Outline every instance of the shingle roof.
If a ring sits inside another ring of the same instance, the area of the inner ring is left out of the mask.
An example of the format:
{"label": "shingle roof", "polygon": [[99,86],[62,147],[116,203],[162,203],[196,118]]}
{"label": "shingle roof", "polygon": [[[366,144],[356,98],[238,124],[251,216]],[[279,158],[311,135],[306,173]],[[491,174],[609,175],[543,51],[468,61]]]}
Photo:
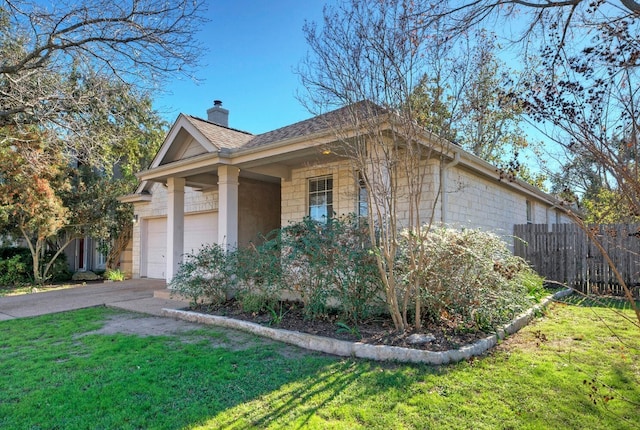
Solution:
{"label": "shingle roof", "polygon": [[234,149],[242,147],[255,136],[250,133],[222,126],[191,115],[184,115],[187,120],[195,127],[215,146],[219,149],[224,148]]}
{"label": "shingle roof", "polygon": [[191,115],[185,115],[188,121],[192,124],[215,146],[219,149],[224,148],[232,149],[247,148],[254,148],[294,138],[307,136],[344,125],[350,124],[349,115],[357,114],[361,120],[385,112],[383,108],[370,102],[359,102],[354,104],[325,113],[272,131],[257,135],[243,131],[222,126]]}
{"label": "shingle roof", "polygon": [[370,102],[360,102],[341,108],[274,130],[256,136],[244,145],[243,148],[252,148],[266,145],[291,138],[307,136],[313,134],[343,125],[350,125],[349,115],[356,113],[362,119],[380,114],[385,111],[381,107]]}

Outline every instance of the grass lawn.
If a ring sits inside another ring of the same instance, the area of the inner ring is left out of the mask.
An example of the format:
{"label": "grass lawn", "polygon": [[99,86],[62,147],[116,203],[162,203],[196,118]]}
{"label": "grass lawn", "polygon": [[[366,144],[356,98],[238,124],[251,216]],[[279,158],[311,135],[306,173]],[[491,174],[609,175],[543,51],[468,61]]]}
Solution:
{"label": "grass lawn", "polygon": [[0,429],[74,429],[291,428],[398,429],[402,428],[493,429],[523,428],[628,429],[640,427],[640,331],[614,312],[633,318],[633,312],[595,306],[587,301],[573,299],[569,304],[554,304],[547,314],[504,342],[490,355],[454,365],[433,367],[419,365],[387,364],[310,354],[296,348],[248,336],[244,346],[228,341],[233,332],[207,327],[176,335],[142,337],[122,334],[85,334],[101,327],[109,319],[120,312],[99,307],[43,317],[0,322]]}

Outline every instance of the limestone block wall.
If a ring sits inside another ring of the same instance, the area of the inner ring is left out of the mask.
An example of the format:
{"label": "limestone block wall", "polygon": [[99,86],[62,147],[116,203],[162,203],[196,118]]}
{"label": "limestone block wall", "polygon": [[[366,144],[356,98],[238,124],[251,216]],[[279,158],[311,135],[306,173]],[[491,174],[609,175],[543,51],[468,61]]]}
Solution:
{"label": "limestone block wall", "polygon": [[131,239],[128,243],[126,248],[121,254],[119,262],[119,266],[120,270],[124,272],[127,278],[131,278],[133,270],[133,242]]}
{"label": "limestone block wall", "polygon": [[[419,216],[418,225],[422,225],[427,224],[433,221],[438,222],[440,218],[440,199],[436,197],[439,191],[439,164],[437,160],[425,160],[421,166],[419,174],[422,177],[413,183],[417,185],[420,181],[422,194],[419,203]],[[402,229],[409,227],[411,207],[407,198],[400,198],[398,202],[398,218],[399,228]],[[409,196],[410,191],[409,180],[407,177],[408,172],[400,170],[398,197]]]}
{"label": "limestone block wall", "polygon": [[[353,168],[349,160],[344,160],[325,164],[301,167],[292,170],[291,179],[287,181],[283,180],[281,184],[282,207],[281,224],[285,226],[292,222],[298,222],[308,215],[308,183],[309,179],[326,176],[333,176],[333,209],[338,217],[357,212],[359,186],[356,169]],[[436,161],[425,161],[423,166],[424,170],[424,175],[422,179],[422,190],[423,196],[420,202],[420,215],[422,223],[428,223],[433,212],[434,200],[436,205],[435,215],[439,214],[439,203],[435,197],[438,189],[439,179],[439,166]],[[409,205],[408,200],[398,201],[398,219],[402,228],[407,226],[409,218]],[[406,195],[408,191],[407,174],[399,178],[399,195]]]}
{"label": "limestone block wall", "polygon": [[280,227],[281,217],[281,202],[280,185],[276,183],[270,183],[242,178],[241,177],[239,182],[238,199],[238,243],[240,247],[244,247],[252,243],[259,243],[261,236],[265,235],[271,231]]}
{"label": "limestone block wall", "polygon": [[527,201],[530,205],[532,218],[530,222],[553,224],[557,222],[570,222],[566,216],[562,216],[558,210],[543,200],[517,191],[506,184],[494,179],[486,179],[458,167],[454,167],[448,171],[448,180],[446,185],[447,201],[447,225],[454,227],[480,228],[491,231],[503,237],[508,243],[512,243],[513,228],[515,224],[527,224]]}
{"label": "limestone block wall", "polygon": [[443,191],[448,194],[448,204],[446,208],[448,225],[458,227],[481,228],[492,231],[500,235],[507,236],[513,234],[513,225],[527,222],[526,196],[515,193],[496,180],[485,179],[462,169],[455,167],[448,171],[447,189]]}
{"label": "limestone block wall", "polygon": [[[435,225],[442,223],[455,228],[479,228],[493,232],[501,236],[509,243],[513,242],[513,225],[527,223],[527,200],[531,208],[532,222],[553,224],[559,222],[571,222],[568,218],[541,198],[519,191],[508,184],[492,178],[487,178],[458,166],[447,169],[446,178],[442,185],[444,189],[440,191],[440,165],[438,160],[429,160],[423,165],[424,173],[420,206],[420,223],[424,224],[433,221]],[[334,210],[338,216],[356,211],[358,185],[355,171],[347,160],[325,164],[301,167],[292,171],[291,180],[282,182],[282,209],[281,220],[282,226],[301,220],[307,215],[308,205],[308,179],[329,175],[333,176],[334,196]],[[407,227],[409,218],[409,202],[400,200],[397,205],[399,228]],[[399,177],[400,188],[399,195],[407,195],[407,175]]]}
{"label": "limestone block wall", "polygon": [[290,180],[282,180],[281,185],[282,208],[281,213],[281,225],[286,226],[292,222],[298,222],[308,215],[308,179],[326,176],[333,176],[333,210],[339,216],[355,212],[357,204],[357,186],[356,173],[347,160],[319,165],[311,165],[293,169]]}

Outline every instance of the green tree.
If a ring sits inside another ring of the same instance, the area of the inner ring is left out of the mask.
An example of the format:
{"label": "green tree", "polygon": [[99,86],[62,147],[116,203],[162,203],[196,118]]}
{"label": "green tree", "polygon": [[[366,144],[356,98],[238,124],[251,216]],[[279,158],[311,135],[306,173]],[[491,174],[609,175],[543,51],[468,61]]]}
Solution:
{"label": "green tree", "polygon": [[42,266],[47,241],[68,223],[70,214],[58,193],[61,190],[67,190],[70,186],[66,173],[67,160],[55,151],[50,151],[45,140],[35,131],[27,135],[23,135],[20,140],[12,139],[11,130],[6,128],[0,129],[0,164],[3,168],[0,172],[0,224],[5,232],[11,232],[24,239],[31,252],[33,263],[33,275],[36,283],[42,283],[46,278],[54,259]]}
{"label": "green tree", "polygon": [[[110,163],[112,168],[96,168],[90,155],[86,156],[81,152],[91,150],[75,144],[77,151],[73,157],[65,152],[66,147],[43,131],[37,141],[12,127],[5,127],[2,139],[4,157],[7,161],[5,187],[20,191],[6,194],[6,198],[0,201],[0,210],[6,222],[0,231],[22,237],[28,242],[34,259],[35,282],[43,282],[54,261],[74,239],[89,236],[102,241],[108,268],[115,268],[120,255],[131,237],[133,208],[118,201],[118,197],[131,192],[138,182],[133,174],[149,162],[161,143],[166,124],[151,107],[150,99],[122,82],[113,82],[113,91],[120,95],[112,110],[121,112],[118,116],[102,115],[103,109],[99,109],[86,119],[96,137],[110,142],[109,150],[100,155],[101,159]],[[77,91],[88,92],[84,86],[91,87],[92,77],[83,80],[75,76]],[[47,245],[54,251],[53,258],[42,268],[41,258]],[[42,163],[33,163],[35,153]],[[28,191],[32,189],[40,190],[40,194]],[[16,208],[20,209],[18,218]]]}
{"label": "green tree", "polygon": [[522,125],[525,120],[524,104],[520,95],[524,89],[522,73],[509,68],[498,56],[496,36],[485,31],[480,31],[474,34],[459,38],[455,43],[431,38],[425,54],[428,58],[425,73],[411,94],[411,102],[417,113],[418,123],[442,137],[458,144],[470,152],[500,168],[504,176],[510,179],[518,178],[539,187],[544,184],[545,176],[535,173],[521,162],[525,152],[537,154],[539,147],[528,139]]}
{"label": "green tree", "polygon": [[[141,0],[125,0],[116,4],[105,0],[93,0],[51,5],[18,0],[3,3],[0,8],[0,125],[3,129],[0,142],[5,159],[15,155],[2,175],[9,178],[9,171],[30,173],[19,182],[11,180],[2,184],[25,191],[4,196],[0,212],[4,227],[2,234],[12,232],[32,242],[32,255],[38,259],[48,241],[58,256],[74,238],[88,234],[105,240],[110,266],[115,263],[131,229],[131,208],[116,201],[116,197],[131,191],[136,181],[133,172],[138,171],[157,148],[163,136],[165,125],[151,108],[150,98],[146,89],[155,87],[164,78],[186,73],[195,63],[199,49],[193,37],[194,31],[203,20],[203,2],[182,0],[168,3],[154,3]],[[49,169],[30,166],[30,158],[35,152],[33,135],[37,136],[39,157],[49,160]],[[36,279],[40,283],[46,276],[35,263]],[[38,193],[45,203],[41,212],[36,200],[30,198]],[[11,216],[19,210],[22,217]]]}

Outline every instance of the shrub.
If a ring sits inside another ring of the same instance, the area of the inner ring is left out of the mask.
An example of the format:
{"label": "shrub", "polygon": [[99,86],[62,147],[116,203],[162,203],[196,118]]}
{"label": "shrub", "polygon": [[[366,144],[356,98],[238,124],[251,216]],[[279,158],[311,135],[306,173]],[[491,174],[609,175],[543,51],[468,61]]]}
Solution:
{"label": "shrub", "polygon": [[[419,286],[418,293],[423,304],[423,320],[444,324],[457,331],[467,331],[490,330],[511,320],[516,315],[531,306],[535,299],[532,295],[536,290],[542,288],[542,278],[536,275],[521,258],[513,256],[504,242],[495,234],[474,230],[457,230],[440,228],[421,235],[419,245],[424,246],[424,252],[416,270],[405,272],[403,282]],[[405,240],[402,246],[406,256],[406,248],[411,241],[407,240],[409,233],[404,232],[402,236]]]}
{"label": "shrub", "polygon": [[235,257],[235,273],[237,277],[237,293],[236,297],[239,301],[243,310],[247,312],[263,312],[274,307],[282,297],[282,293],[286,288],[282,281],[282,273],[280,261],[281,257],[280,249],[281,243],[279,231],[275,231],[269,234],[270,240],[266,240],[259,246],[252,245],[247,248],[237,250]]}
{"label": "shrub", "polygon": [[[0,285],[21,285],[33,283],[33,261],[29,248],[21,247],[5,247],[0,249]],[[69,269],[66,255],[62,252],[54,262],[48,273],[48,280],[54,282],[68,281],[71,277],[72,273]],[[41,265],[42,269],[51,259],[55,253],[54,251],[46,251]],[[8,263],[10,259],[14,263]],[[11,269],[11,273],[6,271]]]}
{"label": "shrub", "polygon": [[204,247],[194,254],[187,254],[177,273],[170,283],[170,287],[173,291],[190,299],[192,306],[217,306],[226,301],[229,296],[233,294],[234,266],[234,253],[227,253],[220,245],[212,244]]}
{"label": "shrub", "polygon": [[306,218],[301,222],[286,227],[282,232],[282,252],[283,278],[302,298],[305,314],[312,318],[323,315],[333,308],[337,309],[343,319],[354,324],[378,311],[381,306],[380,299],[381,285],[368,238],[367,228],[354,214],[340,219],[332,219],[325,224]]}
{"label": "shrub", "polygon": [[109,280],[114,281],[124,281],[125,279],[125,273],[123,272],[119,269],[115,269],[113,270],[108,270],[104,273],[104,277]]}
{"label": "shrub", "polygon": [[29,275],[27,269],[27,264],[25,263],[20,255],[15,255],[7,259],[0,260],[0,286],[17,286],[29,283]]}

